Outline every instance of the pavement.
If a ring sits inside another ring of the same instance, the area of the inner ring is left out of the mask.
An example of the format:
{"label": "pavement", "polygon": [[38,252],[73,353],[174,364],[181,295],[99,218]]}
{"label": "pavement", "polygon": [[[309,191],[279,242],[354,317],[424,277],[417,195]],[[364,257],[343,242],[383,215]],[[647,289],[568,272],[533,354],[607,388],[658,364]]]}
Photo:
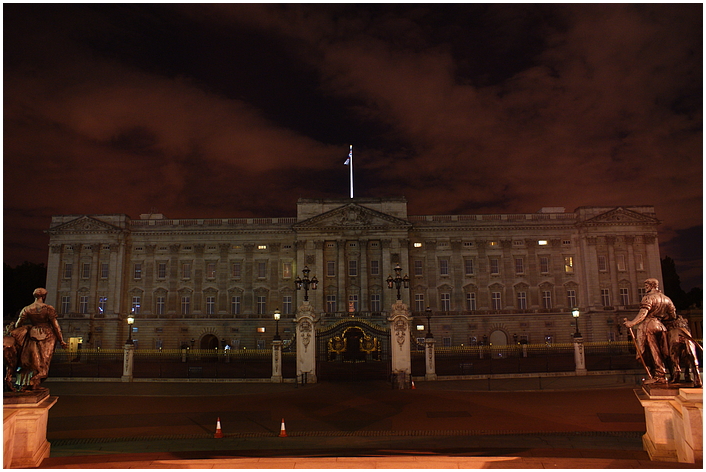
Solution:
{"label": "pavement", "polygon": [[[414,390],[392,390],[387,382],[318,383],[306,385],[218,381],[136,381],[128,383],[93,379],[86,381],[51,379],[44,385],[59,399],[50,412],[47,436],[52,445],[50,455],[39,468],[241,468],[250,469],[273,468],[352,468],[356,469],[401,468],[626,468],[702,468],[702,463],[692,464],[650,461],[642,446],[642,436],[646,430],[643,410],[634,393],[641,379],[637,371],[583,376],[503,376],[430,382],[416,381]],[[217,419],[222,427],[223,438],[214,438]]]}

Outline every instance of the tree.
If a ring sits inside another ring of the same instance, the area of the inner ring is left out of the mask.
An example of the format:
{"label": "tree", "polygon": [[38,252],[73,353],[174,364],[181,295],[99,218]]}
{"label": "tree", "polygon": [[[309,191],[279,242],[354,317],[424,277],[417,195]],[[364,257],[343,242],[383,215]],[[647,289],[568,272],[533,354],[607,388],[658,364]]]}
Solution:
{"label": "tree", "polygon": [[45,265],[26,262],[13,268],[4,263],[4,275],[3,285],[4,293],[4,300],[3,325],[16,320],[20,310],[33,302],[32,292],[39,287],[45,287],[47,274],[47,270]]}
{"label": "tree", "polygon": [[680,278],[676,270],[676,266],[674,260],[667,256],[661,260],[661,265],[663,281],[663,291],[667,296],[671,298],[677,310],[686,309],[689,307],[689,302],[686,294],[681,287]]}

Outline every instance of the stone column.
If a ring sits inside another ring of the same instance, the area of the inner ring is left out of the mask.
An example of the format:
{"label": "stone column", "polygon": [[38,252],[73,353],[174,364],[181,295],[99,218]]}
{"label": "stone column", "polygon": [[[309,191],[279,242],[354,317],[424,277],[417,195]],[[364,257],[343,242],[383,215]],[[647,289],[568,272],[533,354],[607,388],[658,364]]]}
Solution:
{"label": "stone column", "polygon": [[[33,398],[23,397],[19,395],[12,397],[5,396],[4,403],[4,468],[32,468],[39,467],[43,460],[50,456],[50,445],[46,437],[49,410],[58,400],[58,396],[49,396],[48,391],[40,392]],[[10,437],[6,433],[13,431]]]}
{"label": "stone column", "polygon": [[574,352],[575,364],[575,371],[577,375],[587,375],[587,371],[585,361],[585,354],[583,342],[583,337],[573,337]]}
{"label": "stone column", "polygon": [[282,383],[283,379],[282,374],[282,358],[281,354],[282,342],[281,340],[274,340],[272,344],[272,374],[271,381],[277,383]]}
{"label": "stone column", "polygon": [[305,301],[299,306],[295,320],[296,326],[297,357],[296,374],[299,379],[306,373],[306,383],[316,383],[316,340],[315,323],[318,322],[315,316],[312,305],[307,301]]}
{"label": "stone column", "polygon": [[391,334],[392,372],[393,376],[397,379],[396,386],[401,389],[411,388],[411,355],[410,322],[411,320],[409,307],[400,300],[398,300],[391,306],[391,314],[388,320],[390,322]]}
{"label": "stone column", "polygon": [[425,380],[432,381],[437,379],[437,375],[435,371],[435,348],[434,350],[435,339],[432,337],[426,337],[425,340],[425,359],[426,369]]}
{"label": "stone column", "polygon": [[[121,379],[124,382],[132,382],[133,378],[134,348],[135,350],[134,344],[125,344],[124,347],[123,372]],[[129,326],[129,329],[132,329],[132,326]]]}

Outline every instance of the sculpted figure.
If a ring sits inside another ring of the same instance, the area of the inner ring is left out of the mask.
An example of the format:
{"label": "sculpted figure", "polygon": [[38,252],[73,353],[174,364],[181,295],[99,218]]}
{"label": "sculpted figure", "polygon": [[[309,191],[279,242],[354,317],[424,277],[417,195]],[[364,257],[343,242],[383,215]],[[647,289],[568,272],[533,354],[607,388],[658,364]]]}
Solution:
{"label": "sculpted figure", "polygon": [[657,383],[666,383],[666,372],[665,361],[669,356],[669,350],[667,342],[667,329],[664,324],[667,319],[676,319],[676,311],[671,299],[662,293],[659,289],[659,283],[657,279],[647,278],[644,283],[646,293],[640,304],[640,311],[632,321],[624,320],[624,325],[629,328],[637,325],[637,333],[635,337],[638,352],[636,357],[644,361],[648,348],[652,358],[653,376],[653,381]]}
{"label": "sculpted figure", "polygon": [[[45,303],[47,292],[45,288],[37,288],[33,293],[35,301],[21,310],[19,317],[10,333],[15,342],[17,364],[20,368],[17,377],[26,379],[31,374],[28,390],[41,390],[40,383],[47,378],[49,367],[57,340],[65,349],[67,345],[64,341],[54,307]],[[7,336],[4,343],[4,348],[7,352],[8,341]]]}
{"label": "sculpted figure", "polygon": [[[675,383],[679,382],[683,374],[685,382],[693,381],[694,387],[699,388],[702,386],[702,382],[699,370],[699,363],[696,348],[700,347],[693,338],[689,329],[687,320],[680,315],[673,320],[668,320],[664,323],[668,330],[668,337],[669,351],[671,363],[670,382]],[[686,370],[681,370],[683,365]]]}

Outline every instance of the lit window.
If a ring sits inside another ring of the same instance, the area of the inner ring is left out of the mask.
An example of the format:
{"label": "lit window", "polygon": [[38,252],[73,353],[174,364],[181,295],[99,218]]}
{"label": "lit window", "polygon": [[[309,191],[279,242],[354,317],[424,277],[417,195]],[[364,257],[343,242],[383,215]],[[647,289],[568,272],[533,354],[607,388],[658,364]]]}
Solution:
{"label": "lit window", "polygon": [[258,245],[258,250],[263,250],[267,249],[267,246],[265,245]]}
{"label": "lit window", "polygon": [[538,243],[538,245],[542,246],[546,246],[548,243],[548,241],[546,240],[539,240]]}
{"label": "lit window", "polygon": [[418,324],[416,327],[417,331],[423,331],[425,328],[425,326],[421,324]]}
{"label": "lit window", "polygon": [[292,277],[292,263],[290,262],[284,262],[282,268],[282,274],[283,278],[287,279]]}
{"label": "lit window", "polygon": [[573,256],[564,256],[564,265],[565,273],[573,273],[574,271]]}
{"label": "lit window", "polygon": [[260,333],[265,333],[266,331],[265,327],[259,327],[258,329],[257,327],[257,332]]}
{"label": "lit window", "polygon": [[418,248],[422,247],[422,243],[420,242],[416,242],[412,245],[416,248]]}

